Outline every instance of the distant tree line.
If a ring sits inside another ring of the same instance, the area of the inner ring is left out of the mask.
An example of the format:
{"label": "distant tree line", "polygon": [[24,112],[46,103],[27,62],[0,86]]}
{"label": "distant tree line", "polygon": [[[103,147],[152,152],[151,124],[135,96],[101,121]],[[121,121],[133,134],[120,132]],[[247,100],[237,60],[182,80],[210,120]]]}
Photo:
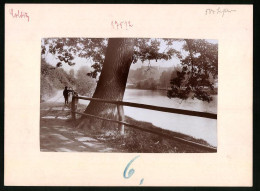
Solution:
{"label": "distant tree line", "polygon": [[[157,89],[164,90],[170,90],[172,85],[172,80],[177,78],[178,76],[182,71],[183,70],[181,66],[178,65],[174,67],[149,67],[151,68],[145,67],[138,68],[135,70],[130,70],[128,78],[128,84],[132,84],[127,86],[129,87],[127,88],[143,89],[148,90],[159,90]],[[217,93],[217,87],[213,87],[212,89],[205,87],[204,90],[205,91],[209,92],[210,96]],[[208,80],[209,78],[209,83],[213,84],[216,82],[215,81],[214,77],[210,74],[209,73]]]}
{"label": "distant tree line", "polygon": [[139,68],[135,70],[130,70],[128,81],[129,84],[133,84],[131,86],[132,88],[143,89],[148,89],[152,90],[159,89],[168,89],[170,86],[170,80],[175,77],[177,76],[177,71],[181,70],[179,66],[175,66],[177,67],[160,67],[162,68],[156,67],[149,67],[151,68],[145,67]]}

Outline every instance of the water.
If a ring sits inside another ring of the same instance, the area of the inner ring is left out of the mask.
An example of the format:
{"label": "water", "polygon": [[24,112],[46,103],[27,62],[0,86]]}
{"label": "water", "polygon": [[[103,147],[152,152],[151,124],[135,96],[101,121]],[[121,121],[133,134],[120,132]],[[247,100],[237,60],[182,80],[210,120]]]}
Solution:
{"label": "water", "polygon": [[[161,128],[189,135],[206,141],[213,146],[217,146],[217,120],[191,116],[176,114],[169,113],[137,108],[124,106],[124,111],[126,115],[133,118],[137,120],[151,122],[152,124]],[[125,95],[123,100],[129,102],[139,103],[152,105],[173,108],[182,109],[205,112],[213,113],[217,113],[217,96],[213,96],[213,101],[209,103],[200,101],[196,99],[192,100],[192,99],[185,100],[175,99],[169,99],[166,95],[166,91],[156,90],[146,90],[130,89],[126,89]],[[64,102],[64,99],[62,95],[62,91],[59,91],[53,98],[47,101]],[[88,105],[89,101],[83,100],[79,100],[79,104],[84,104]]]}
{"label": "water", "polygon": [[[124,106],[125,115],[129,116],[137,120],[151,122],[152,124],[161,128],[189,135],[206,141],[213,146],[217,146],[217,120],[191,116],[161,112]],[[166,95],[166,91],[156,90],[148,90],[126,89],[124,97],[124,101],[139,103],[172,108],[183,109],[197,111],[213,113],[217,113],[217,96],[213,96],[213,101],[209,103],[200,101],[196,99],[190,99],[183,101],[179,99],[169,99]]]}

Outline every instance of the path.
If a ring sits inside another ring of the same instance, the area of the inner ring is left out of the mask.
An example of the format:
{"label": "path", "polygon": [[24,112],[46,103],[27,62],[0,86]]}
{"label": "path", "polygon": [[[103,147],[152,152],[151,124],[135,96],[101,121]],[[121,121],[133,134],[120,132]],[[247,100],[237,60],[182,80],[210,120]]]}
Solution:
{"label": "path", "polygon": [[71,116],[69,107],[64,107],[63,101],[63,97],[59,98],[60,96],[58,91],[58,94],[46,102],[41,103],[41,110],[40,115],[41,113],[40,124],[40,150],[44,152],[121,152],[113,148],[111,148],[101,141],[92,137],[88,136],[84,134],[83,130],[76,129],[74,123],[70,119]]}

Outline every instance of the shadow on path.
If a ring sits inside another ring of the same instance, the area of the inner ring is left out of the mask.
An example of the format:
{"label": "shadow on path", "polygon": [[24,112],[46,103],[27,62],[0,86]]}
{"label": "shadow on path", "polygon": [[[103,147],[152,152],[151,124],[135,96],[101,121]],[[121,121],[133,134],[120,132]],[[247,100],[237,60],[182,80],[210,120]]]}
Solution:
{"label": "shadow on path", "polygon": [[43,103],[45,104],[41,104],[41,108],[40,131],[40,150],[44,152],[115,152],[116,150],[107,146],[106,144],[98,140],[91,137],[85,135],[79,130],[75,129],[72,122],[69,121],[70,117],[70,109],[67,107],[65,107],[61,104],[47,103]]}

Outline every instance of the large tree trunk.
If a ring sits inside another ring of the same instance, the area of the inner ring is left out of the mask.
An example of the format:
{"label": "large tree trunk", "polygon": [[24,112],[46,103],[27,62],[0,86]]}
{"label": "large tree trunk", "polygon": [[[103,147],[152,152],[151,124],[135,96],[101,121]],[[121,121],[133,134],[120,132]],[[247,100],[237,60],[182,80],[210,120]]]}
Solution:
{"label": "large tree trunk", "polygon": [[[133,39],[119,38],[112,38],[108,40],[108,45],[107,50],[105,56],[105,60],[102,69],[100,77],[95,91],[92,98],[98,98],[102,99],[111,100],[122,101],[124,94],[129,71],[131,64],[133,60],[134,44]],[[117,109],[116,105],[112,104],[108,104],[100,102],[91,101],[87,108],[86,107],[85,113],[93,115],[100,116],[112,119],[120,119],[117,115]],[[84,119],[81,124],[85,127],[98,126],[93,128],[99,128],[101,124],[103,128],[106,123],[96,120],[92,119]],[[117,123],[112,126],[117,127]]]}

